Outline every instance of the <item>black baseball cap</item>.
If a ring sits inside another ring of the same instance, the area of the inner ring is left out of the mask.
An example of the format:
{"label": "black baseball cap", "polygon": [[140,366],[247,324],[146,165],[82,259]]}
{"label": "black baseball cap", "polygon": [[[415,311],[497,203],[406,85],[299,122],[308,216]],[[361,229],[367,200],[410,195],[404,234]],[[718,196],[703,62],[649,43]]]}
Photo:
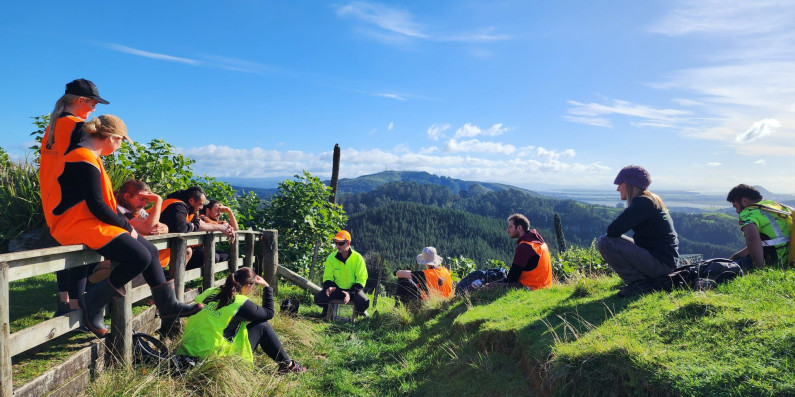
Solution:
{"label": "black baseball cap", "polygon": [[84,97],[90,98],[95,100],[99,103],[105,104],[109,104],[108,101],[100,97],[97,88],[94,83],[88,80],[84,79],[77,79],[67,84],[66,85],[65,94],[69,94]]}

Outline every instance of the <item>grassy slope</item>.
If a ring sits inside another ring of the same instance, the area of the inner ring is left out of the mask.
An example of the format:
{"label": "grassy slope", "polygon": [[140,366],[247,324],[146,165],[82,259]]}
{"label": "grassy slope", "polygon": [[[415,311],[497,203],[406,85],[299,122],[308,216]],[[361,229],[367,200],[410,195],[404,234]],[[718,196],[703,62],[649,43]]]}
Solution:
{"label": "grassy slope", "polygon": [[[403,309],[393,309],[391,299],[379,298],[378,313],[355,324],[328,324],[319,320],[319,309],[309,304],[307,295],[282,287],[282,294],[303,295],[300,318],[278,316],[272,321],[288,352],[310,369],[306,374],[274,378],[274,363],[258,352],[255,371],[240,368],[197,370],[186,379],[152,376],[151,372],[111,372],[100,377],[88,395],[145,395],[165,393],[175,397],[184,395],[395,396],[463,396],[588,395],[785,396],[795,394],[795,271],[762,271],[720,286],[716,290],[704,292],[690,291],[660,292],[633,299],[621,299],[614,295],[619,282],[616,278],[585,279],[536,292],[498,290],[481,292],[449,303],[434,302],[412,316]],[[237,372],[257,381],[247,383],[211,374]],[[199,386],[195,379],[206,379]]]}

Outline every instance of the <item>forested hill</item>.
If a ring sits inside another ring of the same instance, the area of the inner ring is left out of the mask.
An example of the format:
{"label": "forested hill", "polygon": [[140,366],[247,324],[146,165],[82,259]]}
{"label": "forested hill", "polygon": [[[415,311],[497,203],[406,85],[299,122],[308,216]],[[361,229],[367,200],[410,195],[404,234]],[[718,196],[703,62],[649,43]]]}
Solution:
{"label": "forested hill", "polygon": [[[514,244],[505,231],[506,217],[513,213],[523,213],[531,220],[531,227],[539,229],[553,251],[557,250],[558,243],[554,231],[554,215],[559,213],[567,243],[582,246],[590,245],[594,238],[605,232],[607,225],[622,211],[616,208],[587,204],[571,200],[561,200],[529,194],[515,189],[483,191],[476,187],[453,193],[449,187],[427,183],[409,182],[390,182],[363,193],[341,195],[338,200],[344,207],[349,217],[348,226],[354,234],[354,247],[362,252],[371,251],[383,253],[388,261],[410,265],[423,246],[437,246],[441,255],[451,257],[463,256],[473,259],[480,265],[489,259],[510,260]],[[727,257],[743,244],[735,216],[714,213],[695,214],[672,213],[680,239],[680,253],[687,254],[698,253],[708,257]]]}
{"label": "forested hill", "polygon": [[344,178],[339,180],[338,187],[338,194],[352,193],[352,194],[369,192],[385,184],[393,182],[415,182],[419,184],[430,184],[449,188],[452,193],[457,194],[462,191],[466,191],[476,193],[514,189],[522,191],[532,195],[538,195],[531,191],[504,184],[483,182],[466,181],[443,176],[439,176],[421,171],[384,171],[375,174],[365,175],[355,178]]}

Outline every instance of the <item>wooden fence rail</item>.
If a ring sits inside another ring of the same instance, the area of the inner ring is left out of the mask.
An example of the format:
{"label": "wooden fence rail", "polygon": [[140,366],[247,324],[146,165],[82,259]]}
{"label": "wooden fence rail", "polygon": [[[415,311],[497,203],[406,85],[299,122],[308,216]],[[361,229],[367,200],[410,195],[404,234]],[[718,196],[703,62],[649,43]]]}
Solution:
{"label": "wooden fence rail", "polygon": [[[0,254],[0,327],[2,331],[0,338],[0,397],[12,397],[14,393],[12,378],[12,357],[48,342],[79,327],[82,316],[82,310],[75,310],[64,316],[60,316],[11,333],[10,320],[9,283],[16,281],[102,261],[102,256],[82,245],[71,245],[4,254]],[[177,300],[185,301],[185,282],[201,278],[204,289],[223,283],[223,279],[215,282],[214,274],[223,270],[235,271],[240,263],[251,268],[256,262],[260,264],[258,272],[274,283],[278,259],[277,230],[259,231],[237,231],[238,238],[230,246],[229,258],[227,262],[214,263],[216,243],[222,234],[217,232],[176,233],[146,237],[159,249],[171,248],[171,266],[173,270]],[[109,342],[112,355],[122,366],[132,362],[132,304],[152,296],[147,284],[133,289],[129,283],[123,287],[128,291],[125,297],[112,300],[110,305],[111,317],[111,330]],[[187,245],[204,245],[204,264],[201,269],[185,270]],[[257,241],[261,242],[260,261],[254,261],[255,245]],[[243,257],[239,255],[239,241],[242,237],[245,246]]]}

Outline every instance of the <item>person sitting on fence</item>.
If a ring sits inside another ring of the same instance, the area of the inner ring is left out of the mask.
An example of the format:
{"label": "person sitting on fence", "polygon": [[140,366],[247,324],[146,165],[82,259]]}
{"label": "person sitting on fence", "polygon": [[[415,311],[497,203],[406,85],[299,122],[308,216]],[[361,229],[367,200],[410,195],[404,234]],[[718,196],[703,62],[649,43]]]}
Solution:
{"label": "person sitting on fence", "polygon": [[[201,221],[197,214],[208,201],[204,192],[199,186],[192,186],[187,189],[177,191],[168,195],[163,203],[160,220],[168,226],[170,233],[185,233],[199,231],[219,231],[224,233],[230,241],[234,241],[235,231],[230,224],[214,224]],[[186,264],[186,269],[194,269],[202,266],[204,261],[203,246],[193,246],[191,260]],[[216,254],[215,262],[219,262],[220,256]]]}
{"label": "person sitting on fence", "polygon": [[356,314],[367,316],[367,309],[370,303],[363,290],[367,280],[368,274],[365,261],[361,254],[351,248],[351,233],[341,229],[335,236],[333,241],[338,251],[328,256],[324,264],[323,287],[314,297],[314,302],[323,309],[322,316],[326,316],[330,300],[341,300],[346,304],[352,300]]}
{"label": "person sitting on fence", "polygon": [[[229,224],[234,231],[238,231],[239,229],[235,216],[231,208],[223,205],[216,200],[210,200],[207,204],[203,206],[199,213],[199,219],[203,222],[218,225]],[[216,262],[222,262],[227,261],[229,256],[228,253],[220,251],[216,251]],[[221,213],[227,214],[228,221],[221,220]]]}
{"label": "person sitting on fence", "polygon": [[452,277],[450,271],[441,265],[443,261],[443,257],[439,256],[434,247],[425,247],[416,259],[418,264],[427,267],[422,271],[399,270],[394,274],[397,276],[396,305],[400,302],[405,305],[409,305],[420,300],[426,300],[431,297],[448,298],[452,296]]}
{"label": "person sitting on fence", "polygon": [[63,170],[55,185],[43,185],[42,190],[58,198],[58,205],[51,210],[51,234],[61,245],[84,244],[106,258],[119,263],[105,280],[96,285],[81,298],[84,323],[96,336],[105,336],[107,329],[104,320],[104,308],[111,298],[124,296],[124,285],[143,272],[144,278],[151,289],[152,297],[161,317],[165,319],[192,315],[201,309],[200,305],[182,303],[176,300],[173,284],[166,282],[163,271],[158,262],[157,249],[131,226],[125,217],[118,215],[115,210],[117,205],[109,177],[105,170],[100,156],[106,156],[119,149],[124,139],[129,140],[125,124],[117,116],[103,115],[86,122],[82,127],[84,135],[80,142],[70,146],[65,153]]}
{"label": "person sitting on fence", "polygon": [[[647,170],[640,166],[630,165],[622,169],[614,180],[621,199],[626,201],[626,209],[608,226],[606,234],[599,237],[596,244],[598,250],[609,266],[619,275],[626,285],[619,290],[619,296],[628,297],[653,291],[655,287],[655,279],[666,275],[676,270],[678,259],[678,238],[673,221],[665,205],[660,197],[647,190],[651,182],[651,177]],[[635,232],[633,239],[622,234],[631,229]]]}
{"label": "person sitting on fence", "polygon": [[507,218],[507,232],[512,239],[517,239],[517,244],[511,266],[504,282],[507,286],[522,287],[534,290],[548,287],[553,283],[552,270],[549,250],[547,244],[535,228],[531,230],[529,220],[523,214],[513,214]]}
{"label": "person sitting on fence", "polygon": [[[42,138],[40,151],[39,170],[40,190],[44,215],[47,225],[51,228],[55,220],[51,210],[58,205],[60,197],[47,187],[56,185],[64,165],[63,156],[71,143],[79,142],[82,135],[82,124],[94,110],[98,103],[109,104],[107,100],[100,97],[97,88],[92,81],[82,79],[77,79],[67,84],[63,95],[58,99],[50,116],[50,123],[47,127]],[[56,278],[58,287],[60,303],[54,315],[57,316],[79,308],[78,300],[85,290],[85,274],[88,270],[84,267],[78,267],[56,272]]]}
{"label": "person sitting on fence", "polygon": [[731,189],[727,197],[727,201],[731,202],[739,216],[739,224],[746,241],[746,246],[729,258],[735,261],[745,270],[767,266],[784,267],[792,261],[791,249],[793,228],[793,209],[785,205],[769,200],[764,200],[760,192],[752,186],[744,184],[740,184]]}
{"label": "person sitting on fence", "polygon": [[[228,276],[223,286],[208,289],[196,297],[196,302],[204,305],[204,310],[189,318],[186,324],[181,345],[176,353],[204,359],[211,355],[225,356],[240,355],[247,361],[253,363],[253,353],[258,345],[268,356],[279,364],[279,373],[295,372],[299,373],[307,371],[287,354],[269,321],[274,315],[273,290],[263,278],[255,274],[251,268],[243,267]],[[256,304],[247,297],[256,284],[263,287],[263,307]]]}

